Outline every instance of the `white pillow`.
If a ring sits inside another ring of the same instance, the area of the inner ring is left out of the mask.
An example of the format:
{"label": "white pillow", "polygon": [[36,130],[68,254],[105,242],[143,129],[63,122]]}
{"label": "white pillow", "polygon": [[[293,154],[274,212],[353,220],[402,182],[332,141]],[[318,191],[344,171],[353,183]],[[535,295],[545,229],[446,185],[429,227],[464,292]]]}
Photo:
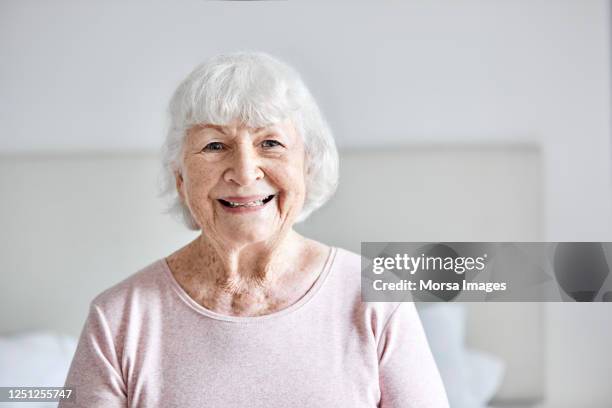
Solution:
{"label": "white pillow", "polygon": [[47,331],[28,331],[10,335],[0,336],[0,386],[63,386],[71,362],[77,345],[77,339],[71,336],[59,334]]}
{"label": "white pillow", "polygon": [[505,372],[505,365],[502,359],[489,353],[480,350],[468,349],[467,353],[468,381],[471,387],[472,392],[478,401],[488,403],[493,397],[500,386]]}
{"label": "white pillow", "polygon": [[466,310],[464,305],[457,303],[417,303],[417,308],[430,346],[445,386],[451,408],[479,408],[486,407],[487,402],[491,399],[501,382],[504,365],[502,360],[486,353],[466,349],[465,345],[466,315]]}

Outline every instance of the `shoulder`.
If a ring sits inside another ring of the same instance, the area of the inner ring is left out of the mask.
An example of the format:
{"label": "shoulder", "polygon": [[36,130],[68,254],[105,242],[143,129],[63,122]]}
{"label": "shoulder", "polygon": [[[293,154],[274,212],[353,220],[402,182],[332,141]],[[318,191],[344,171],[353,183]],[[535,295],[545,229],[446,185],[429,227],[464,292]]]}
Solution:
{"label": "shoulder", "polygon": [[343,278],[348,279],[358,277],[361,275],[361,255],[346,249],[339,247],[333,247],[333,251],[332,256],[334,257],[332,267],[337,274],[342,275]]}
{"label": "shoulder", "polygon": [[[362,284],[368,284],[367,277],[365,281],[362,275],[362,255],[343,248],[335,247],[335,256],[333,261],[330,279],[333,290],[337,296],[343,297],[347,300],[352,311],[352,318],[354,322],[367,326],[376,338],[380,335],[392,316],[403,302],[367,302],[362,300]],[[406,302],[410,304],[405,305],[402,309],[410,309],[415,306],[410,302]],[[341,294],[345,296],[338,296]]]}
{"label": "shoulder", "polygon": [[361,285],[361,258],[359,254],[340,247],[332,247],[330,254],[328,280],[327,285],[336,295],[343,294],[350,297],[354,297],[360,295],[361,291],[360,287]]}
{"label": "shoulder", "polygon": [[163,287],[164,261],[164,257],[150,263],[121,281],[102,291],[94,297],[89,306],[99,309],[105,316],[110,317],[123,314],[123,311],[135,303],[140,303],[147,302],[159,297],[159,291]]}

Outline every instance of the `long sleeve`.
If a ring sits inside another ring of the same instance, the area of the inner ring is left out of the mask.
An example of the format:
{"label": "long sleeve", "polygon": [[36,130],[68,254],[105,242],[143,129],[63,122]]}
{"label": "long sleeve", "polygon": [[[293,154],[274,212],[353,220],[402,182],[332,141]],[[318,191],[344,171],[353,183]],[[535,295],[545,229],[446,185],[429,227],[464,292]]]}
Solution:
{"label": "long sleeve", "polygon": [[57,408],[80,407],[94,408],[99,407],[127,407],[127,393],[115,347],[112,334],[101,310],[92,302],[89,309],[89,313],[82,331],[65,383],[65,387],[73,387],[76,397],[76,401],[61,401]]}
{"label": "long sleeve", "polygon": [[381,399],[380,408],[448,408],[449,404],[442,380],[427,341],[426,336],[415,306],[413,302],[401,302],[391,315],[381,335],[378,347],[379,363],[379,376],[381,392]]}

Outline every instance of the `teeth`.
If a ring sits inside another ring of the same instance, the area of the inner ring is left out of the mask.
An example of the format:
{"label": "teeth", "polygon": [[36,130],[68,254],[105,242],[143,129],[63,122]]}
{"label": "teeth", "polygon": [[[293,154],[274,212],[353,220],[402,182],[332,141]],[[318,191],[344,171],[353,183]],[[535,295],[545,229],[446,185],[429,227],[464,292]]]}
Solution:
{"label": "teeth", "polygon": [[241,207],[254,207],[266,205],[264,204],[270,201],[270,200],[273,196],[271,195],[259,200],[256,200],[244,203],[234,202],[229,201],[225,200],[221,200],[227,205],[232,208]]}
{"label": "teeth", "polygon": [[255,200],[257,201],[253,201],[245,203],[237,203],[228,201],[231,207],[250,207],[259,206],[263,205],[263,200]]}

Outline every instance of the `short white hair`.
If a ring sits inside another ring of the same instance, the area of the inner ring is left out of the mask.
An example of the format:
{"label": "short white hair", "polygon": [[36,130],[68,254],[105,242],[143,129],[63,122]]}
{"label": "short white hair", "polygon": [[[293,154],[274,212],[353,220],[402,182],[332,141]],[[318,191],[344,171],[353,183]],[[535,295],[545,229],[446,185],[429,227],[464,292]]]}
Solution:
{"label": "short white hair", "polygon": [[333,136],[317,104],[297,72],[287,64],[267,54],[259,52],[239,52],[214,57],[198,66],[183,80],[174,93],[169,104],[170,123],[165,142],[162,148],[162,168],[160,196],[170,196],[166,212],[178,217],[189,229],[200,230],[189,209],[177,192],[175,174],[181,170],[181,155],[187,130],[195,125],[204,124],[226,125],[236,119],[248,126],[261,128],[290,118],[304,142],[306,171],[305,179],[306,191],[304,205],[295,222],[301,222],[322,205],[334,194],[338,183],[338,155]]}

